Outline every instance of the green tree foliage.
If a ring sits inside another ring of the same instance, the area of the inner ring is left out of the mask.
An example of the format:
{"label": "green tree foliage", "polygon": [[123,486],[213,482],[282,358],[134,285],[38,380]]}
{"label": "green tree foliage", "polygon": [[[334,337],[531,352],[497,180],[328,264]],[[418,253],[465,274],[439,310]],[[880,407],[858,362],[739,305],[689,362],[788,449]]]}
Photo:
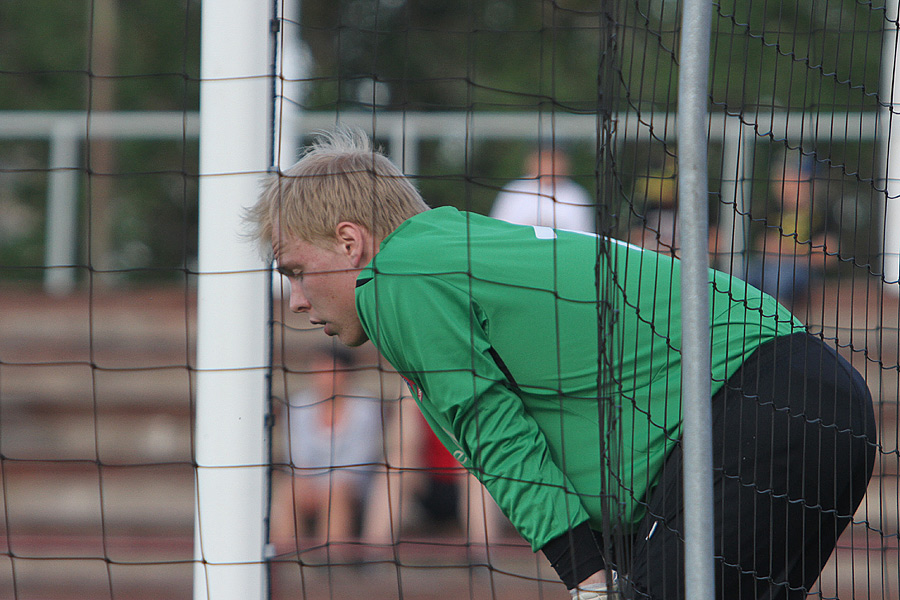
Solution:
{"label": "green tree foliage", "polygon": [[[338,111],[357,109],[387,111],[525,111],[591,113],[607,101],[620,111],[673,114],[677,103],[679,0],[302,0],[299,20],[310,63],[301,104],[303,110]],[[199,107],[200,0],[12,0],[0,2],[0,110],[97,110],[91,94],[110,83],[114,109],[193,111]],[[714,3],[710,63],[710,110],[743,115],[751,123],[756,113],[776,111],[872,111],[878,107],[884,0],[719,0]],[[153,143],[120,143],[114,167],[114,246],[129,258],[124,268],[164,268],[187,265],[194,253],[196,146],[193,142]],[[528,145],[490,140],[467,148],[428,143],[421,148],[419,182],[429,201],[487,212],[499,186],[520,174]],[[0,207],[13,203],[12,213],[22,216],[22,205],[32,212],[31,245],[0,236],[0,259],[5,264],[39,265],[45,185],[46,146],[31,143],[0,146]],[[629,192],[636,162],[653,155],[674,155],[674,147],[620,152],[616,169],[623,200]],[[98,56],[96,10],[109,5],[115,13],[111,56]],[[575,147],[575,174],[591,189],[594,181],[594,148]],[[871,178],[871,164],[859,159],[846,170]],[[613,77],[602,78],[610,59],[616,65]],[[843,161],[842,149],[829,149],[829,157]],[[159,232],[182,231],[176,240]]]}
{"label": "green tree foliage", "polygon": [[84,106],[89,22],[86,3],[61,0],[47,0],[40,2],[22,2],[14,1],[0,3],[0,109],[53,110],[80,108]]}
{"label": "green tree foliage", "polygon": [[116,39],[111,42],[117,50],[114,59],[116,70],[112,73],[98,73],[92,66],[91,43],[94,2],[90,0],[41,0],[33,2],[12,0],[0,3],[0,110],[83,110],[88,108],[88,95],[93,77],[114,78],[116,110],[195,110],[199,105],[199,2],[187,0],[116,0]]}
{"label": "green tree foliage", "polygon": [[[36,2],[14,1],[0,2],[0,110],[51,110],[55,111],[138,110],[196,111],[199,107],[199,62],[200,4],[198,0],[41,0]],[[96,260],[96,248],[87,249],[88,214],[109,210],[111,255],[91,267],[120,269],[127,279],[168,278],[191,264],[196,252],[196,197],[197,143],[191,139],[168,142],[115,141],[110,161],[99,161],[100,153],[92,146],[83,146],[80,208],[82,213],[79,236],[83,241],[79,263],[86,264],[90,255]],[[41,141],[1,141],[0,152],[0,216],[12,216],[21,227],[0,228],[0,274],[1,278],[38,279],[43,263],[48,146]],[[101,16],[109,16],[103,26]]]}
{"label": "green tree foliage", "polygon": [[390,107],[411,110],[493,110],[550,107],[576,111],[593,110],[597,101],[597,68],[600,49],[596,32],[601,16],[596,2],[580,1],[556,2],[515,2],[511,0],[482,0],[463,2],[451,0],[353,0],[333,2],[303,2],[304,37],[312,52],[318,81],[309,108],[329,108],[339,105],[351,106],[361,100],[357,93],[360,81],[374,79],[389,84],[391,93]]}
{"label": "green tree foliage", "polygon": [[867,3],[853,0],[781,0],[765,2],[747,2],[739,0],[720,0],[715,8],[711,66],[712,95],[716,108],[729,111],[782,110],[860,111],[876,109],[881,61],[882,30],[885,26],[884,1]]}
{"label": "green tree foliage", "polygon": [[[608,15],[614,19],[615,50],[621,89],[614,91],[624,109],[672,110],[676,101],[679,12],[676,0],[630,0],[626,2],[474,0],[341,0],[333,2],[304,2],[301,23],[313,57],[316,80],[309,109],[352,106],[362,100],[356,93],[363,81],[374,79],[390,85],[391,102],[383,108],[489,110],[547,107],[575,111],[596,109],[598,89],[598,59],[604,46],[602,22]],[[849,106],[874,110],[881,59],[881,32],[884,26],[883,0],[860,2],[853,0],[779,0],[769,1],[721,0],[715,3],[711,48],[711,94],[715,106],[732,112],[761,106],[782,109],[819,108],[838,111]]]}

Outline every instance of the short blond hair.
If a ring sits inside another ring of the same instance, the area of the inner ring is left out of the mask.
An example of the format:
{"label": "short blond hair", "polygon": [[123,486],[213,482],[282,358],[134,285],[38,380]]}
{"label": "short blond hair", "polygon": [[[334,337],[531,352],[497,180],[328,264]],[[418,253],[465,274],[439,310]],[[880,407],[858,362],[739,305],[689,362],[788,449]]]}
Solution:
{"label": "short blond hair", "polygon": [[377,240],[383,239],[407,219],[429,208],[411,182],[380,150],[374,147],[366,134],[361,131],[345,127],[337,127],[330,131],[320,133],[304,151],[300,160],[285,171],[269,177],[257,203],[247,211],[246,219],[252,228],[250,235],[269,250],[275,236],[285,235],[312,243],[328,242],[335,238],[337,225],[344,221],[354,222],[367,228]]}

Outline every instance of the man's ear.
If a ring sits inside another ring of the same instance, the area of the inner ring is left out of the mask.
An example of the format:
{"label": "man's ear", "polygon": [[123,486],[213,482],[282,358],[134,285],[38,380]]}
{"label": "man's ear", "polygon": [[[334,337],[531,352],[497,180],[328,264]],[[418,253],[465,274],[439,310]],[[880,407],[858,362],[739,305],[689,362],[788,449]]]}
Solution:
{"label": "man's ear", "polygon": [[339,247],[339,251],[347,257],[354,268],[364,266],[368,261],[368,250],[371,243],[371,235],[366,228],[354,222],[345,221],[339,223],[336,228],[336,236]]}

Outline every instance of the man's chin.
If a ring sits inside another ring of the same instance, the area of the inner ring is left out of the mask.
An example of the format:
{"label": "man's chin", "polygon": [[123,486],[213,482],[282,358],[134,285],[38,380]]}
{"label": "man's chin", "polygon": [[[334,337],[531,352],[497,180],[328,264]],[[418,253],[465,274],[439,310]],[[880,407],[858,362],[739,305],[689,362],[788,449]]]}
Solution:
{"label": "man's chin", "polygon": [[360,346],[364,344],[368,341],[368,338],[364,338],[362,339],[358,339],[346,341],[341,338],[341,342],[345,345],[349,347],[356,347]]}
{"label": "man's chin", "polygon": [[362,345],[368,341],[368,337],[364,335],[359,336],[349,337],[344,336],[339,333],[331,333],[328,335],[336,335],[341,343],[349,347],[357,347]]}
{"label": "man's chin", "polygon": [[344,328],[340,329],[335,327],[329,322],[325,322],[323,328],[325,334],[332,337],[337,337],[340,342],[349,347],[357,347],[367,342],[369,338],[361,328]]}

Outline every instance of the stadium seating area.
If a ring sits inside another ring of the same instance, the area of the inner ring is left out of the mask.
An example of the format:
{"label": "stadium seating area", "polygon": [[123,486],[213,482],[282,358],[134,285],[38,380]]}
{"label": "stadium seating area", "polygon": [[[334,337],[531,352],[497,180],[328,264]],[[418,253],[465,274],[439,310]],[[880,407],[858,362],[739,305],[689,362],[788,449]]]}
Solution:
{"label": "stadium seating area", "polygon": [[[143,289],[100,291],[59,298],[8,288],[0,293],[0,532],[0,597],[51,600],[190,598],[193,562],[193,474],[191,456],[192,361],[195,344],[195,297],[181,289]],[[900,514],[898,436],[898,332],[900,304],[896,295],[836,281],[811,303],[808,325],[838,339],[844,353],[864,372],[875,397],[882,445],[869,495],[821,580],[825,595],[887,599],[900,588],[898,576]],[[365,581],[368,598],[394,598],[401,596],[406,599],[464,597],[480,598],[535,597],[558,597],[561,587],[524,545],[502,545],[476,557],[466,545],[421,539],[369,553],[365,567],[330,564],[326,550],[304,557],[304,567],[294,558],[278,559],[271,570],[274,598],[346,598]]]}

